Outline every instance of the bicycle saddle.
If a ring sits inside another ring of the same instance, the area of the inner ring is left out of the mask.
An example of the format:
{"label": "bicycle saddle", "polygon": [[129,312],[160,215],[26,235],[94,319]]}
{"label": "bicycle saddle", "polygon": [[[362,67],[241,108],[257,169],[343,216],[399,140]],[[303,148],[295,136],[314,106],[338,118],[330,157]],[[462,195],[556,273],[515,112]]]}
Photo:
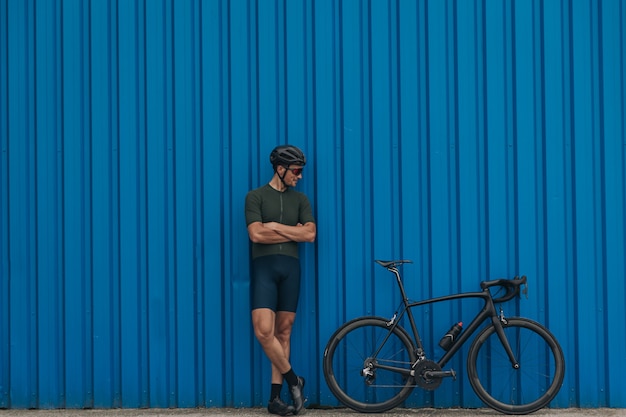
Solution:
{"label": "bicycle saddle", "polygon": [[386,268],[393,267],[403,264],[408,263],[414,263],[410,260],[395,260],[389,261],[379,260],[375,260],[375,262],[382,266]]}

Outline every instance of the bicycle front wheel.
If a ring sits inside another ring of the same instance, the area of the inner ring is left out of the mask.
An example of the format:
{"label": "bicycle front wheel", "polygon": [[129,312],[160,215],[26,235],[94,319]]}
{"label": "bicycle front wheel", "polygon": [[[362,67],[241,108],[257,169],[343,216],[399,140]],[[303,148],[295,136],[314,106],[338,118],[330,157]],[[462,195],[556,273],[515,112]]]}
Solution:
{"label": "bicycle front wheel", "polygon": [[341,403],[359,412],[376,413],[387,411],[401,404],[411,393],[415,385],[412,377],[408,375],[412,364],[417,360],[412,341],[404,329],[397,325],[391,332],[385,319],[376,317],[363,317],[346,323],[331,336],[324,353],[323,368],[325,379],[331,391]]}
{"label": "bicycle front wheel", "polygon": [[507,318],[507,324],[503,325],[504,332],[519,366],[518,370],[514,368],[496,332],[494,325],[490,325],[479,334],[471,345],[468,355],[467,366],[470,383],[478,397],[489,407],[506,414],[528,414],[543,408],[556,396],[562,384],[565,370],[565,362],[561,347],[553,335],[543,326],[531,320],[520,318]]}

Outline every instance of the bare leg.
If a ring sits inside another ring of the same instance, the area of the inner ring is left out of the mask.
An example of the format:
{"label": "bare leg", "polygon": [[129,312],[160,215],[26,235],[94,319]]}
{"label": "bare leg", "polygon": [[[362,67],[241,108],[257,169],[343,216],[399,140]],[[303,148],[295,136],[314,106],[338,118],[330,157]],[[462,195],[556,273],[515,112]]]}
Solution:
{"label": "bare leg", "polygon": [[[285,357],[289,362],[290,354],[290,340],[293,326],[295,319],[295,313],[289,312],[282,312],[280,311],[276,313],[275,324],[275,329],[274,333],[282,348]],[[280,372],[272,363],[272,383],[277,384],[282,384],[283,380],[282,372]]]}
{"label": "bare leg", "polygon": [[255,335],[261,346],[272,364],[272,383],[282,383],[282,375],[291,369],[289,358],[291,328],[295,319],[295,313],[281,312],[277,314],[270,309],[264,308],[260,308],[252,311],[252,319]]}

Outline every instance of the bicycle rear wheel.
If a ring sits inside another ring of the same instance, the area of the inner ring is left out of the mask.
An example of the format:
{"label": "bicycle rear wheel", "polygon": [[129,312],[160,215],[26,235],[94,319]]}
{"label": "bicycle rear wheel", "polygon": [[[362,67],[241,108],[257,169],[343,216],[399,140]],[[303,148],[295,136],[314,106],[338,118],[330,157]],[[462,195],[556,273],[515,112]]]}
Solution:
{"label": "bicycle rear wheel", "polygon": [[470,383],[478,397],[489,407],[506,414],[528,414],[543,408],[556,396],[562,384],[565,370],[564,357],[559,343],[547,329],[534,321],[522,318],[507,318],[507,324],[503,326],[506,337],[520,366],[520,369],[514,369],[505,351],[493,325],[486,327],[476,338],[468,351],[467,366]]}
{"label": "bicycle rear wheel", "polygon": [[412,341],[404,329],[398,326],[391,332],[385,319],[376,317],[364,317],[350,321],[338,329],[331,337],[324,352],[323,367],[325,379],[331,391],[341,403],[359,412],[373,413],[384,412],[400,405],[411,393],[415,385],[413,378],[400,372],[378,367],[379,365],[401,368],[408,372],[416,360],[416,356]]}

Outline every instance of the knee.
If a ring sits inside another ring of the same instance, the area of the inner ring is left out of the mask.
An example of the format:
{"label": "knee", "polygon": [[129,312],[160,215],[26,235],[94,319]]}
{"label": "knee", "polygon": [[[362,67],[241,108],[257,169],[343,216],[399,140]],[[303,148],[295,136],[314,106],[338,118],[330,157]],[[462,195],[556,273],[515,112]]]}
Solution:
{"label": "knee", "polygon": [[274,338],[274,330],[272,326],[265,325],[264,323],[255,323],[254,328],[255,335],[258,340],[261,344],[261,345],[265,345],[272,342]]}
{"label": "knee", "polygon": [[282,343],[289,343],[292,332],[293,322],[294,321],[282,323],[281,324],[281,325],[276,328],[275,333],[276,338]]}

